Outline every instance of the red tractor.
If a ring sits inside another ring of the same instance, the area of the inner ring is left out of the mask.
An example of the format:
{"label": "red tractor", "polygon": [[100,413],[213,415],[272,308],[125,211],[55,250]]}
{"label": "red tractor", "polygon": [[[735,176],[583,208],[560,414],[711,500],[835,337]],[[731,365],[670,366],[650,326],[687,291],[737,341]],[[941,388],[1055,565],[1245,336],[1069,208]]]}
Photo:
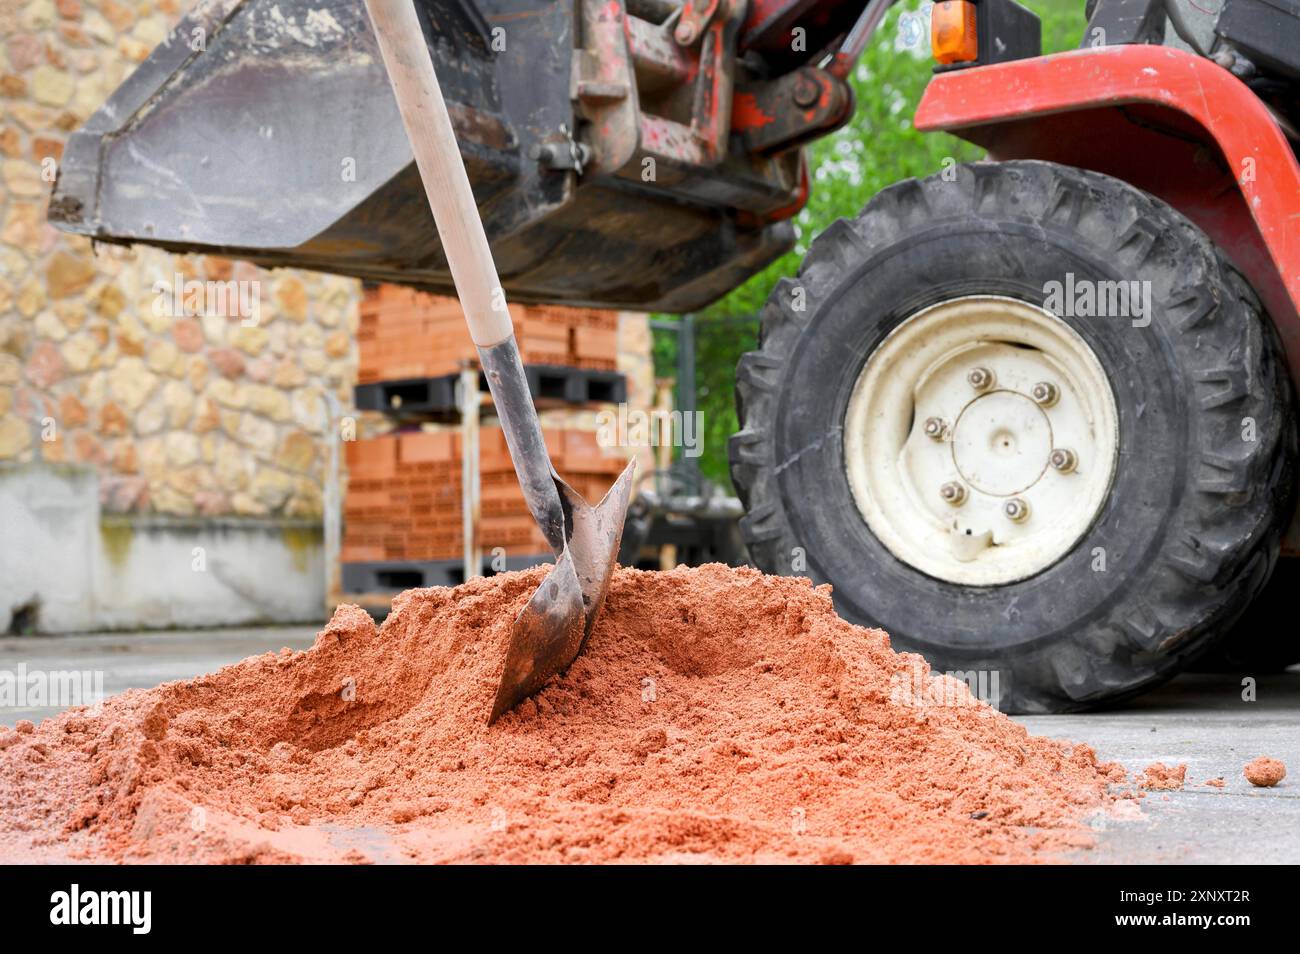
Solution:
{"label": "red tractor", "polygon": [[[933,9],[932,40],[939,67],[914,120],[921,130],[946,130],[987,149],[990,161],[956,165],[884,189],[855,219],[839,221],[814,241],[797,278],[781,283],[763,313],[761,349],[743,360],[737,381],[742,427],[731,446],[732,471],[749,512],[742,525],[752,556],[766,570],[791,572],[792,561],[832,585],[842,614],[886,629],[900,647],[922,652],[939,669],[998,672],[1003,707],[1015,711],[1062,711],[1113,702],[1175,674],[1227,633],[1268,582],[1292,517],[1297,442],[1292,381],[1300,372],[1300,173],[1296,157],[1300,111],[1300,3],[1291,0],[1227,0],[1208,11],[1191,0],[1100,0],[1091,6],[1082,49],[1045,57],[1018,53],[1037,41],[1012,3],[952,0]],[[1300,660],[1296,647],[1273,645],[1274,661]]]}
{"label": "red tractor", "polygon": [[[1287,0],[1096,0],[1080,50],[1042,58],[1037,17],[1011,0],[951,0],[933,7],[933,48],[940,65],[915,121],[921,129],[948,130],[987,149],[991,158],[892,186],[816,238],[797,277],[781,282],[763,313],[761,346],[738,366],[740,429],[729,449],[751,558],[764,570],[830,582],[844,617],[887,629],[897,644],[992,688],[1008,711],[1060,711],[1112,702],[1175,674],[1223,635],[1269,581],[1291,516],[1297,444],[1290,371],[1300,366],[1300,175],[1295,152],[1300,80],[1300,3]],[[715,300],[788,250],[810,185],[802,145],[841,126],[854,107],[847,75],[891,0],[415,0],[507,294],[513,299],[686,312]],[[450,277],[362,5],[354,0],[212,0],[200,4],[67,145],[49,211],[56,225],[102,240],[225,254],[450,292]]]}

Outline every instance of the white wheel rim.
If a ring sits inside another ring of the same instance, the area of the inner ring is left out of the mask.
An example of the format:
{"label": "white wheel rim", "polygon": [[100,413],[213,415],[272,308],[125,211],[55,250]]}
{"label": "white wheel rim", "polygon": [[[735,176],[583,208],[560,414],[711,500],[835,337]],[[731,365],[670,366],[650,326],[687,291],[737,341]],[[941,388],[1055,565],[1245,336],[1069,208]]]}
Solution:
{"label": "white wheel rim", "polygon": [[[961,585],[988,586],[1011,583],[1039,573],[1069,553],[1094,522],[1109,494],[1117,458],[1118,420],[1112,389],[1102,366],[1087,343],[1060,318],[1036,306],[1006,297],[971,296],[940,303],[914,314],[893,330],[869,357],[855,385],[845,417],[845,469],[856,502],[870,530],[897,559],[933,577]],[[991,373],[991,384],[970,376],[981,369]]]}

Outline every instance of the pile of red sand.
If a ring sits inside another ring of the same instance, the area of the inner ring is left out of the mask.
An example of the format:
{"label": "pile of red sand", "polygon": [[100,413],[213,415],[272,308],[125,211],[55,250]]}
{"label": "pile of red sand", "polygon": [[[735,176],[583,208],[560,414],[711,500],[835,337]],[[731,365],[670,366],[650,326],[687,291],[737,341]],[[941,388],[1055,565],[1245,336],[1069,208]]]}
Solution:
{"label": "pile of red sand", "polygon": [[253,657],[208,676],[114,697],[98,713],[70,711],[30,731],[0,733],[0,856],[7,860],[66,859],[179,862],[383,861],[584,862],[698,861],[901,862],[1003,862],[1051,859],[1093,841],[1085,817],[1111,802],[1107,783],[1124,779],[1117,765],[1099,765],[1091,748],[1034,737],[945,676],[916,678],[920,657],[892,652],[885,633],[855,627],[836,617],[827,588],[717,565],[662,574],[619,569],[587,650],[564,676],[491,727],[485,725],[511,621],[545,574],[544,568],[400,595],[381,630],[358,607],[342,606],[309,651]]}

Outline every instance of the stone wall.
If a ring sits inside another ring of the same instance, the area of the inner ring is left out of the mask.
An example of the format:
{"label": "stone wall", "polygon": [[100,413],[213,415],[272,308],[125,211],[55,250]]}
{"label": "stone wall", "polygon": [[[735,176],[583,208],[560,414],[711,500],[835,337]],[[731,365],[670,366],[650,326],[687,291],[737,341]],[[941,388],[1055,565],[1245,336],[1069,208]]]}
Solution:
{"label": "stone wall", "polygon": [[[45,209],[62,145],[168,32],[182,10],[181,0],[3,0],[0,15],[0,461],[81,463],[98,469],[104,511],[198,516],[317,517],[321,513],[327,390],[349,406],[355,365],[358,284],[351,280],[300,272],[271,272],[211,257],[175,256],[149,248],[92,247],[88,239],[59,233],[45,222]],[[242,282],[259,298],[256,325],[232,307],[211,311],[196,296],[176,312],[170,306],[178,275],[185,282]]]}
{"label": "stone wall", "polygon": [[[37,631],[227,624],[312,619],[325,612],[324,554],[319,531],[328,451],[327,394],[334,393],[344,414],[351,414],[360,287],[354,280],[297,271],[272,271],[208,256],[175,256],[158,250],[99,245],[48,226],[45,211],[64,142],[172,29],[186,0],[0,0],[0,526],[0,633],[16,618]],[[646,408],[653,402],[653,371],[645,316],[626,315],[620,325],[620,368],[629,374],[630,404]],[[201,290],[233,282],[256,295],[257,321],[236,308],[172,294],[197,281]],[[389,424],[373,414],[346,431],[362,436]],[[594,412],[559,413],[593,427]],[[650,453],[643,450],[642,476],[649,474]]]}

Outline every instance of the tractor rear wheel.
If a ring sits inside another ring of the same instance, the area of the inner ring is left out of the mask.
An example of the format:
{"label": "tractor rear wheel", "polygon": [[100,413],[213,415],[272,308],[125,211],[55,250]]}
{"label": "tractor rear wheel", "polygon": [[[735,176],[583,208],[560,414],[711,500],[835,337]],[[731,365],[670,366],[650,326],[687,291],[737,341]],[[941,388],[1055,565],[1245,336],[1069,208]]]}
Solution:
{"label": "tractor rear wheel", "polygon": [[1200,230],[1169,206],[1114,178],[1050,163],[1011,162],[964,165],[953,175],[901,182],[877,195],[856,219],[838,221],[815,240],[796,279],[780,282],[763,311],[760,350],[746,355],[738,369],[737,398],[741,429],[730,446],[732,476],[747,510],[741,526],[753,560],[767,572],[800,573],[830,584],[843,617],[887,630],[897,648],[923,653],[935,669],[989,675],[1005,712],[1069,711],[1114,702],[1176,674],[1239,616],[1269,577],[1290,506],[1296,439],[1291,390],[1278,339],[1252,291]]}

